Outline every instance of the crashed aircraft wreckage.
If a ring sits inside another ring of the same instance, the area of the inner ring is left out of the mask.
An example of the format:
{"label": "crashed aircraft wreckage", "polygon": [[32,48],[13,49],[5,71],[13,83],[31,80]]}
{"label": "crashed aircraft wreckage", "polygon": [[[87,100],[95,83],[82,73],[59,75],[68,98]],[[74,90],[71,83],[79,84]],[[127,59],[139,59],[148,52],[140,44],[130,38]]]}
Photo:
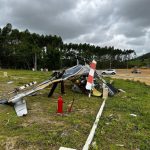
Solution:
{"label": "crashed aircraft wreckage", "polygon": [[[64,84],[63,82],[68,79],[71,79],[69,80],[73,81],[74,85],[72,89],[77,92],[82,92],[86,94],[89,94],[90,91],[89,88],[87,89],[86,90],[87,78],[91,71],[89,66],[77,65],[63,71],[62,72],[56,71],[53,74],[51,78],[41,83],[29,90],[22,91],[23,87],[19,89],[18,87],[18,89],[11,92],[9,93],[15,93],[13,94],[15,95],[8,99],[2,99],[0,100],[0,104],[13,104],[16,112],[17,116],[22,116],[27,114],[27,109],[26,102],[24,99],[24,97],[32,95],[38,91],[43,89],[51,85],[53,85],[48,96],[49,97],[52,95],[58,83],[61,83],[61,92],[64,93]],[[116,89],[110,84],[106,83],[106,81],[100,77],[96,71],[95,72],[93,75],[94,75],[93,84],[92,90],[91,90],[93,95],[96,96],[101,96],[101,93],[96,89],[102,88],[102,84],[106,84],[105,85],[108,89],[110,97],[111,96],[113,96],[116,92],[117,94],[117,89]],[[102,83],[100,85],[98,79],[101,79]]]}

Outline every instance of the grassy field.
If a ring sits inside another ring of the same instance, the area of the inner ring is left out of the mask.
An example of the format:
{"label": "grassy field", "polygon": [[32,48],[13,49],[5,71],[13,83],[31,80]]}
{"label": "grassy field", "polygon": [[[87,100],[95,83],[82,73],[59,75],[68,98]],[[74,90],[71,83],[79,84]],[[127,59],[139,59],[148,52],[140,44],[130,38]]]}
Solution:
{"label": "grassy field", "polygon": [[[47,97],[49,90],[49,88],[39,91],[36,96],[29,96],[25,98],[28,108],[28,115],[23,117],[17,117],[13,108],[14,107],[8,106],[0,105],[0,149],[10,149],[28,150],[39,149],[58,150],[60,146],[75,148],[79,150],[83,147],[93,124],[96,115],[103,100],[97,97],[92,97],[89,99],[86,95],[72,92],[71,87],[72,83],[68,80],[65,84],[66,95],[63,95],[64,105],[64,115],[59,115],[56,113],[57,107],[57,99],[60,94],[60,87],[57,88],[54,94],[51,98]],[[113,97],[107,99],[103,114],[98,125],[94,139],[90,149],[93,150],[140,150],[146,150],[150,149],[150,87],[139,82],[118,80],[120,79],[113,81],[116,88],[121,88],[127,92],[125,93],[119,93]],[[7,92],[13,90],[14,87],[19,86],[32,81],[36,81],[39,83],[49,78],[51,72],[40,72],[8,70],[0,70],[0,94],[1,98],[9,98]],[[71,113],[67,113],[67,105],[75,98],[73,109]],[[8,77],[3,76],[4,71],[8,71]],[[14,81],[10,85],[9,81]],[[137,116],[129,115],[133,114]]]}

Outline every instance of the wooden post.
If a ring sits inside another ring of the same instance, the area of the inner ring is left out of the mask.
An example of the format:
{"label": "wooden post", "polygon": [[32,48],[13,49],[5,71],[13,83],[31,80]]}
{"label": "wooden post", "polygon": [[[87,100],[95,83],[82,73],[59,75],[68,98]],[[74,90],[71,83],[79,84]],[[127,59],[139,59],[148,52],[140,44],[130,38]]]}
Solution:
{"label": "wooden post", "polygon": [[2,73],[4,74],[4,77],[8,77],[8,76],[7,72]]}
{"label": "wooden post", "polygon": [[108,88],[103,88],[103,99],[107,99],[108,97]]}

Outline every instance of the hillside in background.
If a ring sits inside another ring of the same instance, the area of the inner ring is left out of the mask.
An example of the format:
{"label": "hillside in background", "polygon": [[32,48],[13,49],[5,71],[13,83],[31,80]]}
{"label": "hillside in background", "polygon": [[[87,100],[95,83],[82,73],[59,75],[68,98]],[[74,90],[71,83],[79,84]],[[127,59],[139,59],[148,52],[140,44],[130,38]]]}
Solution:
{"label": "hillside in background", "polygon": [[145,59],[150,59],[150,52],[148,53],[147,53],[143,55],[138,57],[138,59],[142,59],[140,60]]}
{"label": "hillside in background", "polygon": [[135,66],[145,68],[150,68],[150,53],[146,53],[146,54],[140,56],[136,58],[131,60],[130,62],[129,60],[129,65],[134,67]]}

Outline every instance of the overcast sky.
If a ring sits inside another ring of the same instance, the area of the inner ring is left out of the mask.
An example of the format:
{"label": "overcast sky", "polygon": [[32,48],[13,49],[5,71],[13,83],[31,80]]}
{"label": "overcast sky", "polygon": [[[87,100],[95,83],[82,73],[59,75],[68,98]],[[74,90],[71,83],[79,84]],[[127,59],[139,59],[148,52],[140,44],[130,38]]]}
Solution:
{"label": "overcast sky", "polygon": [[79,43],[87,43],[96,45],[101,46],[114,46],[115,48],[126,49],[134,49],[138,55],[150,52],[150,0],[0,0],[0,28],[4,27],[8,23],[12,23],[13,28],[17,28],[21,30],[29,29],[30,32],[35,32],[41,34],[48,34],[57,35],[61,36],[64,42]]}

